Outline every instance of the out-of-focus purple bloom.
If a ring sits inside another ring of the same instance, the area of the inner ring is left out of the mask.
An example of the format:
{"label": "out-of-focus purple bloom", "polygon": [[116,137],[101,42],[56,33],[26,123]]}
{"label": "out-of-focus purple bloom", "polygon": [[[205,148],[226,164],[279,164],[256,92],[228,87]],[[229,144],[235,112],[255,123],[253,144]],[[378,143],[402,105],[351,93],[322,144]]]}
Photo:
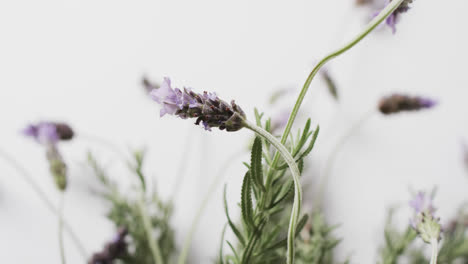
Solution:
{"label": "out-of-focus purple bloom", "polygon": [[61,191],[65,191],[67,184],[67,167],[57,147],[57,142],[61,140],[68,140],[73,139],[74,133],[71,127],[65,123],[47,122],[39,122],[36,124],[30,124],[23,130],[23,134],[34,139],[40,144],[45,146],[47,159],[49,163],[49,168],[57,188]]}
{"label": "out-of-focus purple bloom", "polygon": [[[405,0],[391,15],[387,17],[386,22],[387,25],[392,29],[392,33],[395,34],[396,32],[396,24],[398,23],[401,14],[407,12],[410,8],[409,4],[410,5],[413,1],[414,0]],[[386,5],[391,4],[389,3],[393,0],[388,0]]]}
{"label": "out-of-focus purple bloom", "polygon": [[399,94],[395,94],[390,96],[384,97],[380,102],[378,107],[380,112],[386,115],[398,113],[404,111],[415,111],[428,108],[432,108],[437,104],[436,101],[428,98],[418,97],[413,97]]}
{"label": "out-of-focus purple bloom", "polygon": [[413,210],[414,214],[410,221],[411,225],[418,233],[421,237],[426,243],[431,243],[433,239],[439,240],[441,232],[441,226],[439,222],[440,219],[435,216],[436,209],[433,205],[432,197],[424,192],[420,191],[413,198],[409,203],[410,206]]}
{"label": "out-of-focus purple bloom", "polygon": [[89,261],[88,264],[112,264],[117,259],[123,256],[127,253],[127,243],[125,242],[125,238],[129,231],[123,227],[118,229],[118,231],[115,237],[111,241],[107,243],[102,251],[95,253]]}
{"label": "out-of-focus purple bloom", "polygon": [[54,144],[61,140],[69,140],[74,137],[74,133],[70,126],[66,124],[62,123],[48,122],[40,122],[36,124],[30,124],[23,130],[23,134],[30,137],[34,138],[38,142],[45,145],[50,144]]}
{"label": "out-of-focus purple bloom", "polygon": [[211,131],[211,127],[217,127],[221,130],[225,129],[228,131],[236,131],[242,128],[245,115],[241,108],[233,101],[229,104],[221,99],[214,93],[205,92],[200,94],[194,92],[189,88],[180,89],[171,87],[171,83],[169,78],[165,78],[159,89],[153,89],[150,94],[153,100],[162,105],[160,115],[163,116],[166,114],[176,115],[183,119],[192,118],[196,118],[195,124],[199,125],[201,123],[206,130]]}
{"label": "out-of-focus purple bloom", "polygon": [[157,89],[161,86],[159,84],[151,82],[145,75],[142,80],[142,84],[146,93],[147,94],[149,95],[153,89]]}

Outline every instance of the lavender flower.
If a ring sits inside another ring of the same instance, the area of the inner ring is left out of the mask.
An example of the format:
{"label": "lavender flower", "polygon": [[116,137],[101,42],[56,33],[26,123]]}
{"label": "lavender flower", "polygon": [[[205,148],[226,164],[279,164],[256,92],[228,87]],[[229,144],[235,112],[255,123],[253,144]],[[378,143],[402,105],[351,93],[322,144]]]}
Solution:
{"label": "lavender flower", "polygon": [[125,238],[128,233],[127,229],[123,227],[120,227],[114,239],[106,244],[103,250],[99,252],[95,253],[89,261],[88,264],[113,264],[115,260],[122,256],[126,254],[127,250],[127,243],[125,242]]}
{"label": "lavender flower", "polygon": [[435,209],[432,203],[432,198],[424,192],[419,191],[409,203],[414,212],[414,216],[410,221],[412,226],[426,243],[431,243],[431,240],[440,240],[441,228],[440,219],[435,217]]}
{"label": "lavender flower", "polygon": [[[396,32],[396,25],[399,20],[400,16],[402,13],[406,13],[410,8],[410,6],[409,5],[414,1],[412,0],[405,0],[391,15],[387,17],[386,22],[387,25],[392,29],[392,33],[395,34]],[[388,0],[387,4],[388,4],[393,0]]]}
{"label": "lavender flower", "polygon": [[242,128],[245,115],[241,108],[233,101],[229,104],[222,100],[214,93],[205,92],[202,94],[195,93],[189,88],[184,88],[183,91],[177,88],[173,89],[169,78],[165,78],[159,89],[153,89],[150,94],[153,100],[162,105],[160,113],[161,117],[167,114],[178,116],[183,119],[192,118],[196,118],[196,125],[202,124],[206,130],[211,131],[211,127],[217,127],[221,130],[225,129],[228,131],[236,131]]}
{"label": "lavender flower", "polygon": [[431,108],[436,105],[436,101],[427,98],[417,97],[412,97],[404,95],[399,94],[395,94],[390,96],[384,97],[380,102],[378,107],[380,112],[385,115],[397,113],[404,111],[415,111],[427,108]]}
{"label": "lavender flower", "polygon": [[69,140],[73,138],[74,134],[72,128],[68,125],[64,123],[48,122],[40,122],[36,124],[30,124],[23,130],[23,134],[30,137],[34,138],[38,142],[45,145],[50,144],[54,144],[61,140]]}
{"label": "lavender flower", "polygon": [[147,77],[143,77],[142,82],[142,84],[144,88],[146,93],[149,94],[150,94],[153,89],[157,89],[160,88],[160,85],[156,83],[151,82]]}
{"label": "lavender flower", "polygon": [[45,122],[40,122],[36,124],[30,124],[23,130],[23,134],[34,139],[39,143],[45,146],[46,150],[46,156],[49,163],[49,168],[57,188],[61,191],[65,191],[67,184],[67,167],[57,147],[57,143],[61,140],[71,140],[75,134],[69,125],[63,123]]}

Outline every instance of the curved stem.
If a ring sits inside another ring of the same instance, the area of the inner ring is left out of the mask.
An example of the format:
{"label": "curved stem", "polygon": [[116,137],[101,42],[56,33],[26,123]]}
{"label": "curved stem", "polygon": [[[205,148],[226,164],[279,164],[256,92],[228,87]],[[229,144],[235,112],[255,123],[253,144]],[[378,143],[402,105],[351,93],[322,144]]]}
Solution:
{"label": "curved stem", "polygon": [[315,199],[316,206],[313,208],[322,208],[322,203],[324,196],[325,189],[329,179],[331,171],[339,154],[343,147],[348,141],[355,132],[362,127],[362,125],[366,123],[366,121],[370,119],[375,112],[373,109],[365,114],[354,123],[352,125],[341,137],[334,146],[327,159],[325,165],[324,171],[322,177],[320,181],[318,192],[317,199]]}
{"label": "curved stem", "polygon": [[64,210],[64,200],[65,193],[62,191],[60,194],[60,201],[58,217],[59,222],[58,223],[58,229],[59,243],[61,262],[62,264],[66,264],[66,260],[64,244],[63,235],[63,230],[64,224],[63,226]]}
{"label": "curved stem", "polygon": [[430,264],[437,264],[438,250],[438,243],[437,239],[432,239],[431,241],[432,251]]}
{"label": "curved stem", "polygon": [[138,202],[138,205],[142,219],[143,224],[146,234],[149,245],[155,264],[163,264],[163,262],[161,254],[160,249],[156,241],[153,237],[152,227],[150,218],[146,211],[145,198],[143,194],[141,198]]}
{"label": "curved stem", "polygon": [[[38,195],[39,199],[43,202],[49,211],[55,215],[59,216],[59,210],[55,206],[52,201],[48,198],[46,194],[26,170],[23,166],[21,166],[19,162],[5,152],[0,149],[0,157],[11,165],[18,173],[22,177],[26,183],[30,185],[34,192]],[[85,261],[86,261],[88,255],[83,244],[64,217],[62,220],[65,230],[69,235],[73,242]]]}
{"label": "curved stem", "polygon": [[298,167],[293,157],[282,143],[272,135],[268,132],[262,128],[246,120],[244,120],[245,127],[253,131],[258,135],[262,137],[275,147],[280,154],[288,165],[290,169],[293,178],[294,184],[294,200],[289,225],[287,243],[287,264],[293,264],[294,262],[295,251],[294,246],[295,235],[297,223],[300,217],[301,206],[302,200],[302,189],[300,181],[300,172]]}
{"label": "curved stem", "polygon": [[[320,69],[324,65],[329,61],[347,51],[353,47],[358,43],[365,37],[383,21],[396,10],[399,6],[404,0],[394,0],[384,8],[366,27],[366,28],[353,39],[342,47],[326,56],[321,60],[317,64],[307,78],[299,95],[297,99],[293,109],[291,113],[281,139],[281,143],[285,144],[291,130],[293,124],[306,94],[313,79]],[[266,184],[267,188],[271,183],[273,174],[273,170],[271,169],[270,170],[267,175]],[[279,159],[279,154],[280,153],[276,152],[272,164],[271,168],[275,167]]]}
{"label": "curved stem", "polygon": [[221,180],[223,175],[222,172],[227,170],[227,168],[231,164],[233,159],[243,153],[245,151],[240,151],[231,156],[223,163],[210,186],[199,208],[198,209],[191,226],[188,234],[184,242],[183,248],[179,257],[178,264],[182,264],[186,263],[189,251],[193,236],[199,223],[205,209],[212,195],[216,189]]}
{"label": "curved stem", "polygon": [[[184,178],[187,167],[188,166],[179,166],[175,176],[176,178],[174,186],[172,192],[170,201],[174,202],[179,192],[181,183],[183,182],[183,178]],[[179,165],[180,164],[184,164],[182,163],[189,159],[188,158],[192,148],[193,142],[192,138],[193,132],[192,134],[188,127],[187,130],[187,134],[185,137],[185,141],[183,145],[184,150],[180,159]]]}

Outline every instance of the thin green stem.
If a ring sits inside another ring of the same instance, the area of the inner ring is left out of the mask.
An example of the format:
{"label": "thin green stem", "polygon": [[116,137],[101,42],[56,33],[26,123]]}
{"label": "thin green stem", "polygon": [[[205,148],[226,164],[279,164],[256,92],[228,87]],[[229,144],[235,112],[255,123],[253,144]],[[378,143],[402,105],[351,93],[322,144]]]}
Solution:
{"label": "thin green stem", "polygon": [[300,172],[298,167],[294,159],[290,153],[282,143],[271,134],[262,128],[246,120],[244,120],[245,127],[253,131],[258,135],[262,137],[275,147],[280,154],[288,165],[290,169],[293,178],[294,184],[294,200],[289,225],[287,243],[287,264],[294,264],[295,250],[294,245],[296,226],[297,228],[297,223],[300,217],[302,198],[302,189],[300,181]]}
{"label": "thin green stem", "polygon": [[438,240],[436,239],[431,239],[431,241],[432,251],[430,264],[437,264],[438,252]]}
{"label": "thin green stem", "polygon": [[[366,26],[364,30],[360,33],[353,39],[342,47],[326,56],[321,60],[317,64],[307,78],[299,95],[297,99],[281,138],[281,143],[285,144],[291,130],[293,124],[303,101],[313,79],[322,67],[324,65],[329,61],[347,51],[353,47],[358,43],[390,15],[395,11],[404,0],[394,0],[388,4],[385,9],[384,9]],[[279,154],[277,151],[274,157],[271,168],[267,174],[266,185],[268,187],[270,186],[273,178],[273,169],[277,164],[279,160]]]}
{"label": "thin green stem", "polygon": [[352,135],[366,123],[366,121],[370,119],[375,112],[373,108],[372,110],[366,113],[354,123],[351,126],[341,137],[334,146],[327,159],[325,162],[325,166],[322,177],[320,181],[317,198],[315,200],[316,206],[313,207],[318,209],[322,207],[322,203],[326,186],[330,177],[331,171],[333,168],[337,157],[340,152],[351,137]]}
{"label": "thin green stem", "polygon": [[152,227],[150,218],[147,212],[144,194],[142,194],[142,198],[138,201],[138,205],[142,219],[143,224],[146,234],[149,245],[155,264],[163,264],[163,262],[161,252],[159,247],[156,241],[153,237]]}
{"label": "thin green stem", "polygon": [[[45,193],[28,172],[20,163],[8,154],[0,149],[0,158],[1,158],[12,166],[24,180],[28,184],[30,185],[33,190],[38,196],[40,201],[42,201],[50,212],[57,216],[59,215],[59,211]],[[81,255],[86,262],[86,260],[88,255],[83,244],[65,218],[62,219],[65,231],[67,232]]]}
{"label": "thin green stem", "polygon": [[245,151],[240,151],[231,156],[223,163],[211,184],[204,198],[197,211],[191,226],[188,234],[184,242],[182,251],[178,260],[178,264],[182,264],[186,263],[191,244],[194,234],[202,216],[205,209],[212,195],[223,178],[224,173],[232,162],[233,159],[243,153]]}
{"label": "thin green stem", "polygon": [[59,245],[61,261],[62,264],[66,264],[66,258],[64,245],[63,232],[63,227],[64,227],[63,223],[64,215],[64,200],[65,193],[62,191],[60,194],[60,201],[58,217],[58,231]]}

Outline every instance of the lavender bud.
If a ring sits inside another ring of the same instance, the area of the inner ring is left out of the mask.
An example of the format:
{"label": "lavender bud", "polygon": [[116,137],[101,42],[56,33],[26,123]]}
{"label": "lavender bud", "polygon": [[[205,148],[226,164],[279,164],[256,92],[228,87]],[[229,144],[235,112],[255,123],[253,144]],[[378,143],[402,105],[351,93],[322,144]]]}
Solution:
{"label": "lavender bud", "polygon": [[411,225],[418,233],[425,243],[431,243],[432,239],[440,240],[441,230],[440,219],[435,217],[435,212],[436,210],[433,206],[432,201],[432,197],[423,192],[418,192],[414,198],[408,203],[414,212],[413,218],[411,220]]}
{"label": "lavender bud", "polygon": [[378,107],[380,112],[385,115],[397,113],[404,111],[415,111],[427,108],[431,108],[436,105],[435,101],[427,98],[406,96],[406,95],[395,94],[390,96],[384,97],[380,102]]}
{"label": "lavender bud", "polygon": [[365,5],[373,3],[374,0],[356,0],[355,3],[357,5]]}
{"label": "lavender bud", "polygon": [[127,243],[125,242],[125,238],[129,231],[124,227],[120,227],[114,239],[107,243],[102,251],[95,253],[89,261],[88,264],[112,264],[117,259],[122,256],[126,254],[127,250]]}
{"label": "lavender bud", "polygon": [[221,99],[214,93],[205,92],[202,94],[195,93],[189,88],[184,88],[183,91],[177,88],[173,89],[169,78],[165,78],[160,87],[151,91],[150,95],[154,101],[162,105],[160,116],[167,114],[176,115],[183,119],[192,118],[196,118],[196,125],[202,124],[206,130],[211,131],[211,127],[217,127],[221,130],[232,131],[236,131],[242,128],[245,115],[241,108],[233,101],[229,104]]}
{"label": "lavender bud", "polygon": [[47,158],[49,162],[49,168],[52,175],[55,183],[57,187],[60,191],[65,191],[65,190],[67,186],[67,167],[55,145],[49,145],[46,152]]}

